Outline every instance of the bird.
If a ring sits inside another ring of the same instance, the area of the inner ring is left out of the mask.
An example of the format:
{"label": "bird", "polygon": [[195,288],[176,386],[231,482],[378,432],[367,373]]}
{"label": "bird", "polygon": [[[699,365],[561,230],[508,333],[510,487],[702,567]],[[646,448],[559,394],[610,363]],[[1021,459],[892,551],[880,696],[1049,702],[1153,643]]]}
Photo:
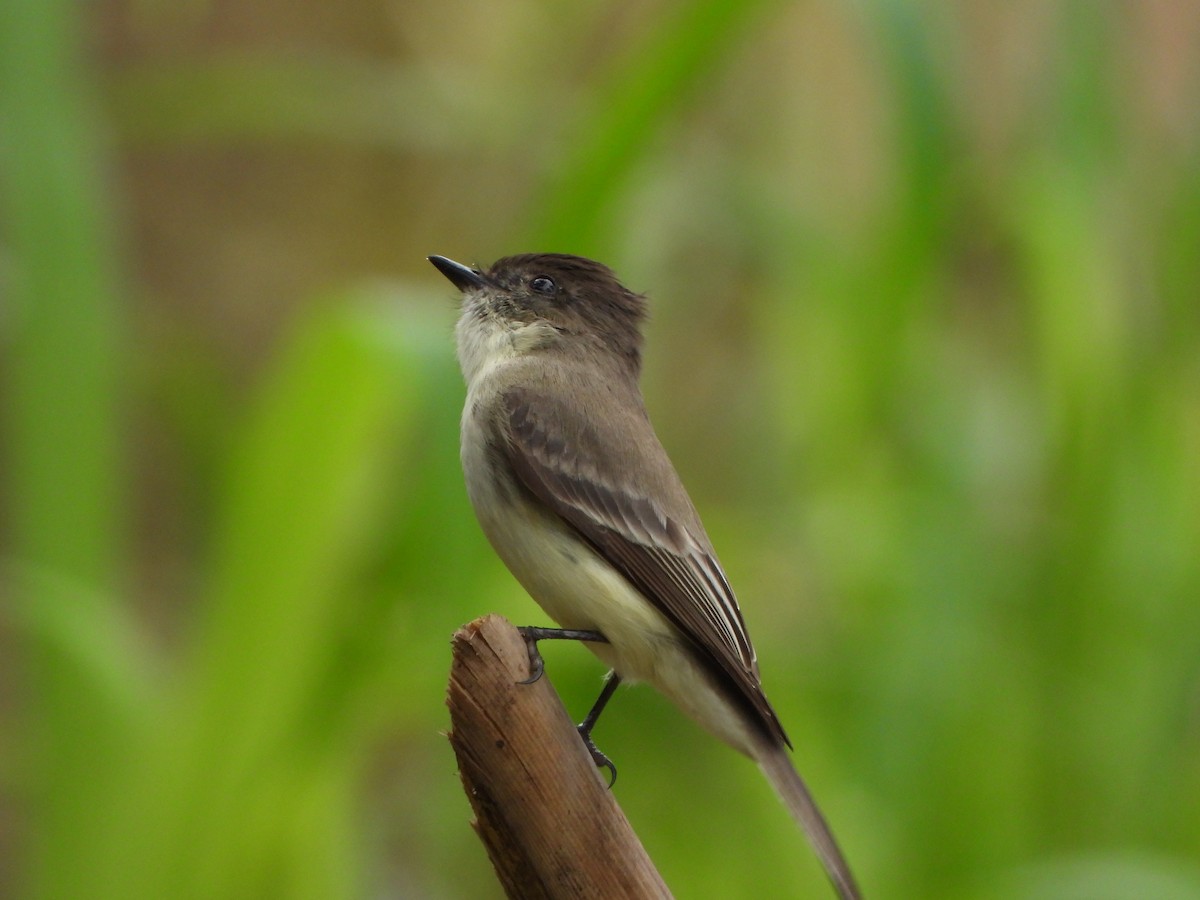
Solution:
{"label": "bird", "polygon": [[651,423],[640,388],[646,297],[625,287],[609,267],[585,257],[558,253],[528,253],[504,257],[488,267],[472,267],[435,254],[427,258],[461,293],[461,310],[456,329],[457,355],[467,388],[461,423],[461,457],[467,493],[483,531],[504,564],[559,628],[524,628],[534,681],[542,671],[536,642],[550,638],[579,638],[611,669],[601,694],[579,730],[597,765],[617,770],[590,737],[597,717],[621,682],[648,682],[714,736],[756,762],[810,842],[840,899],[857,900],[862,896],[847,860],[790,756],[791,743],[764,691],[757,658],[733,590],[695,508]]}

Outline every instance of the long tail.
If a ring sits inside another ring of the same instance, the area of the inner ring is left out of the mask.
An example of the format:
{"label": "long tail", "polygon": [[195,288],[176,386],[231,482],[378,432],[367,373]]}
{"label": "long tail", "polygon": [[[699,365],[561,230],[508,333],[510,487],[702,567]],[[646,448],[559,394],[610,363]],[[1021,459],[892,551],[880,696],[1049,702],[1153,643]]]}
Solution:
{"label": "long tail", "polygon": [[861,900],[861,895],[848,864],[823,816],[803,780],[793,765],[789,752],[783,745],[769,745],[764,742],[757,747],[756,761],[793,817],[803,830],[823,865],[841,900]]}

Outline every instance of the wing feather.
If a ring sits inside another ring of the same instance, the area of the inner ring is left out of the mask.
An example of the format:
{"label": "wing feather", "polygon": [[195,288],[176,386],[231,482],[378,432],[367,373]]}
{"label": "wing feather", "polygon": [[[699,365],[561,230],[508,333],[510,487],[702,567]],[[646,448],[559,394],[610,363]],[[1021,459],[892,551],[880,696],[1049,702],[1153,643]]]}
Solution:
{"label": "wing feather", "polygon": [[[688,501],[687,505],[694,527],[669,514],[651,497],[630,488],[628,479],[603,470],[607,455],[595,451],[603,436],[544,395],[517,388],[503,396],[510,444],[507,449],[511,466],[523,485],[572,527],[672,622],[736,691],[766,730],[788,744],[787,738],[761,688],[756,659],[734,593]],[[661,460],[672,478],[678,481],[663,452]],[[655,453],[662,451],[652,433]]]}

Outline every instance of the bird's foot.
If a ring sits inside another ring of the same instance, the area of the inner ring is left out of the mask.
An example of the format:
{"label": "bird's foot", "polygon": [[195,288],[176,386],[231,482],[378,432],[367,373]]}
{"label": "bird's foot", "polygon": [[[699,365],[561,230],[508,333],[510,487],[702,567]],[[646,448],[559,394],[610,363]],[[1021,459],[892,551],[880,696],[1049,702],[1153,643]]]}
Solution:
{"label": "bird's foot", "polygon": [[598,768],[606,768],[610,774],[608,786],[611,789],[615,783],[617,776],[617,769],[611,759],[599,749],[591,736],[591,731],[589,723],[585,721],[576,727],[593,761]]}
{"label": "bird's foot", "polygon": [[530,677],[517,683],[530,684],[537,682],[544,674],[544,662],[536,644],[542,640],[574,640],[607,643],[607,639],[600,632],[584,630],[549,628],[533,626],[522,626],[517,629],[525,640],[529,661]]}

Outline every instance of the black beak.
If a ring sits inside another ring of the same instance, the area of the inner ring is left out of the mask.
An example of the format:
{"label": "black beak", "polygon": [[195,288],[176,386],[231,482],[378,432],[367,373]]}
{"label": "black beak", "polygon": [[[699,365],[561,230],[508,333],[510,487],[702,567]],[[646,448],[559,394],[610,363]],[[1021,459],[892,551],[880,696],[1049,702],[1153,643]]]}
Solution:
{"label": "black beak", "polygon": [[463,292],[486,287],[489,283],[480,272],[476,270],[442,256],[430,255],[428,259],[444,276]]}

